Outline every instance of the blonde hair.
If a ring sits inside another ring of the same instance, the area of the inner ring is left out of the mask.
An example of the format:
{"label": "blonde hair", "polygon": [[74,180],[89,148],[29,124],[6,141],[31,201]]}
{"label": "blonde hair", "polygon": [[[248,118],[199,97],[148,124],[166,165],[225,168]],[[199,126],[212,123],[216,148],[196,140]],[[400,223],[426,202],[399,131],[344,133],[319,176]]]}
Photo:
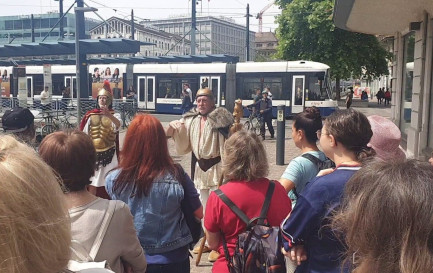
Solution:
{"label": "blonde hair", "polygon": [[223,175],[226,180],[241,180],[252,181],[256,179],[264,177],[268,175],[269,169],[266,152],[262,143],[262,142],[256,134],[244,130],[240,130],[232,135],[225,143],[224,149],[225,147],[222,167],[223,171]]}
{"label": "blonde hair", "polygon": [[17,141],[12,135],[2,135],[0,140],[0,272],[17,273],[55,273],[66,267],[70,256],[69,247],[71,239],[70,230],[70,222],[67,216],[67,210],[63,200],[63,194],[59,182],[54,175],[52,169],[41,160],[33,149],[24,144]]}

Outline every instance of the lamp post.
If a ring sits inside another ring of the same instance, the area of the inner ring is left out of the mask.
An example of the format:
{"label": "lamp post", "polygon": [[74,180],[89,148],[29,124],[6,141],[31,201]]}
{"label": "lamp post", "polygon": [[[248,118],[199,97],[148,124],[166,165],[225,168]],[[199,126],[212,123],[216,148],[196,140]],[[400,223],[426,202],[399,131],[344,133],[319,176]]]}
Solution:
{"label": "lamp post", "polygon": [[[80,38],[84,39],[84,12],[97,11],[97,9],[92,7],[83,7],[83,3],[82,0],[77,0],[77,6],[74,10],[75,14],[75,44],[76,66],[76,71],[77,93],[77,119],[80,123],[81,119],[81,88],[83,85],[80,80],[81,78],[80,73],[82,66],[86,67],[83,73],[87,73],[87,64],[83,62],[85,62],[85,54],[80,54],[80,46],[79,44]],[[84,83],[87,84],[89,83]]]}

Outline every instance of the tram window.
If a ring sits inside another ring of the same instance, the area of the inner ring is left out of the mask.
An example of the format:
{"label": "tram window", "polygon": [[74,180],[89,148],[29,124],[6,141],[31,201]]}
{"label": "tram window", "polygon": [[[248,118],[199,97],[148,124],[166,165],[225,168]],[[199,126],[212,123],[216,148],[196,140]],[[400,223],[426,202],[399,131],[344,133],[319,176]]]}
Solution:
{"label": "tram window", "polygon": [[170,97],[171,98],[173,94],[172,92],[173,90],[172,86],[172,82],[171,80],[167,80],[161,79],[159,82],[157,96],[159,98],[166,98]]}
{"label": "tram window", "polygon": [[282,92],[282,79],[280,78],[264,78],[263,85],[263,89],[267,87],[269,87],[270,91],[272,95],[272,99],[275,100],[288,99],[288,96],[284,96],[284,95]]}
{"label": "tram window", "polygon": [[324,94],[326,94],[326,90],[322,90],[322,82],[323,82],[319,77],[315,76],[308,78],[308,83],[307,87],[308,91],[308,100],[323,100],[325,99]]}
{"label": "tram window", "polygon": [[241,81],[239,85],[238,84],[237,93],[237,97],[239,97],[243,100],[252,100],[254,97],[257,88],[262,88],[260,78],[244,78],[242,83]]}

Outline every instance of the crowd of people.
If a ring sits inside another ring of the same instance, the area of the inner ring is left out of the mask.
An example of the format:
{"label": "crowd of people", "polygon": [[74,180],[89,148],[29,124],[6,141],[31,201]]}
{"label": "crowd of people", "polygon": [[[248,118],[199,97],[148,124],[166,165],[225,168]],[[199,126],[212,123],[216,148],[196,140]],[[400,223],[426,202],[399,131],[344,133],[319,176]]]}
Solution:
{"label": "crowd of people", "polygon": [[[395,273],[430,272],[433,267],[433,167],[429,163],[407,158],[400,147],[401,133],[397,126],[386,118],[374,115],[369,117],[351,108],[334,112],[323,121],[318,108],[307,108],[293,119],[291,139],[302,155],[292,159],[278,182],[267,179],[270,167],[262,139],[252,132],[241,130],[230,134],[229,128],[234,122],[232,113],[222,107],[216,107],[213,92],[205,86],[194,94],[198,106],[185,112],[180,120],[171,121],[166,129],[157,118],[149,114],[137,114],[127,130],[121,151],[118,139],[120,121],[112,109],[113,94],[102,88],[97,97],[98,106],[85,115],[78,130],[59,131],[46,136],[38,148],[33,147],[34,117],[28,109],[17,108],[7,111],[2,118],[5,134],[0,136],[0,266],[0,272],[40,273],[81,272],[71,268],[72,260],[88,267],[102,262],[105,272],[187,273],[191,271],[189,252],[193,237],[185,214],[192,213],[197,221],[203,220],[204,235],[195,252],[210,251],[209,260],[214,261],[212,273],[229,272],[226,258],[235,252],[238,235],[245,231],[247,225],[222,200],[214,190],[218,189],[251,219],[259,215],[270,185],[275,185],[269,205],[267,225],[280,226],[282,251],[294,272],[375,272]],[[191,176],[171,158],[167,141],[173,141],[178,154],[191,154]],[[271,103],[264,90],[254,105],[263,115]],[[273,138],[274,132],[270,122],[269,129]],[[190,96],[185,85],[185,96]]]}

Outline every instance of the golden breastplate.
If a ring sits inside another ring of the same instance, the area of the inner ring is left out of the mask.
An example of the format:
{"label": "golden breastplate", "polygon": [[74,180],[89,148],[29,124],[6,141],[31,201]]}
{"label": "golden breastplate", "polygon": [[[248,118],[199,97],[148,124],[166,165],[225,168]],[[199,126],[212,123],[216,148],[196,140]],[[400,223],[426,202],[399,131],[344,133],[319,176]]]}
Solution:
{"label": "golden breastplate", "polygon": [[112,121],[107,117],[103,115],[99,114],[94,114],[89,117],[90,120],[89,125],[89,134],[93,142],[95,148],[97,152],[105,151],[115,146],[115,142],[116,134],[114,129],[112,125]]}

